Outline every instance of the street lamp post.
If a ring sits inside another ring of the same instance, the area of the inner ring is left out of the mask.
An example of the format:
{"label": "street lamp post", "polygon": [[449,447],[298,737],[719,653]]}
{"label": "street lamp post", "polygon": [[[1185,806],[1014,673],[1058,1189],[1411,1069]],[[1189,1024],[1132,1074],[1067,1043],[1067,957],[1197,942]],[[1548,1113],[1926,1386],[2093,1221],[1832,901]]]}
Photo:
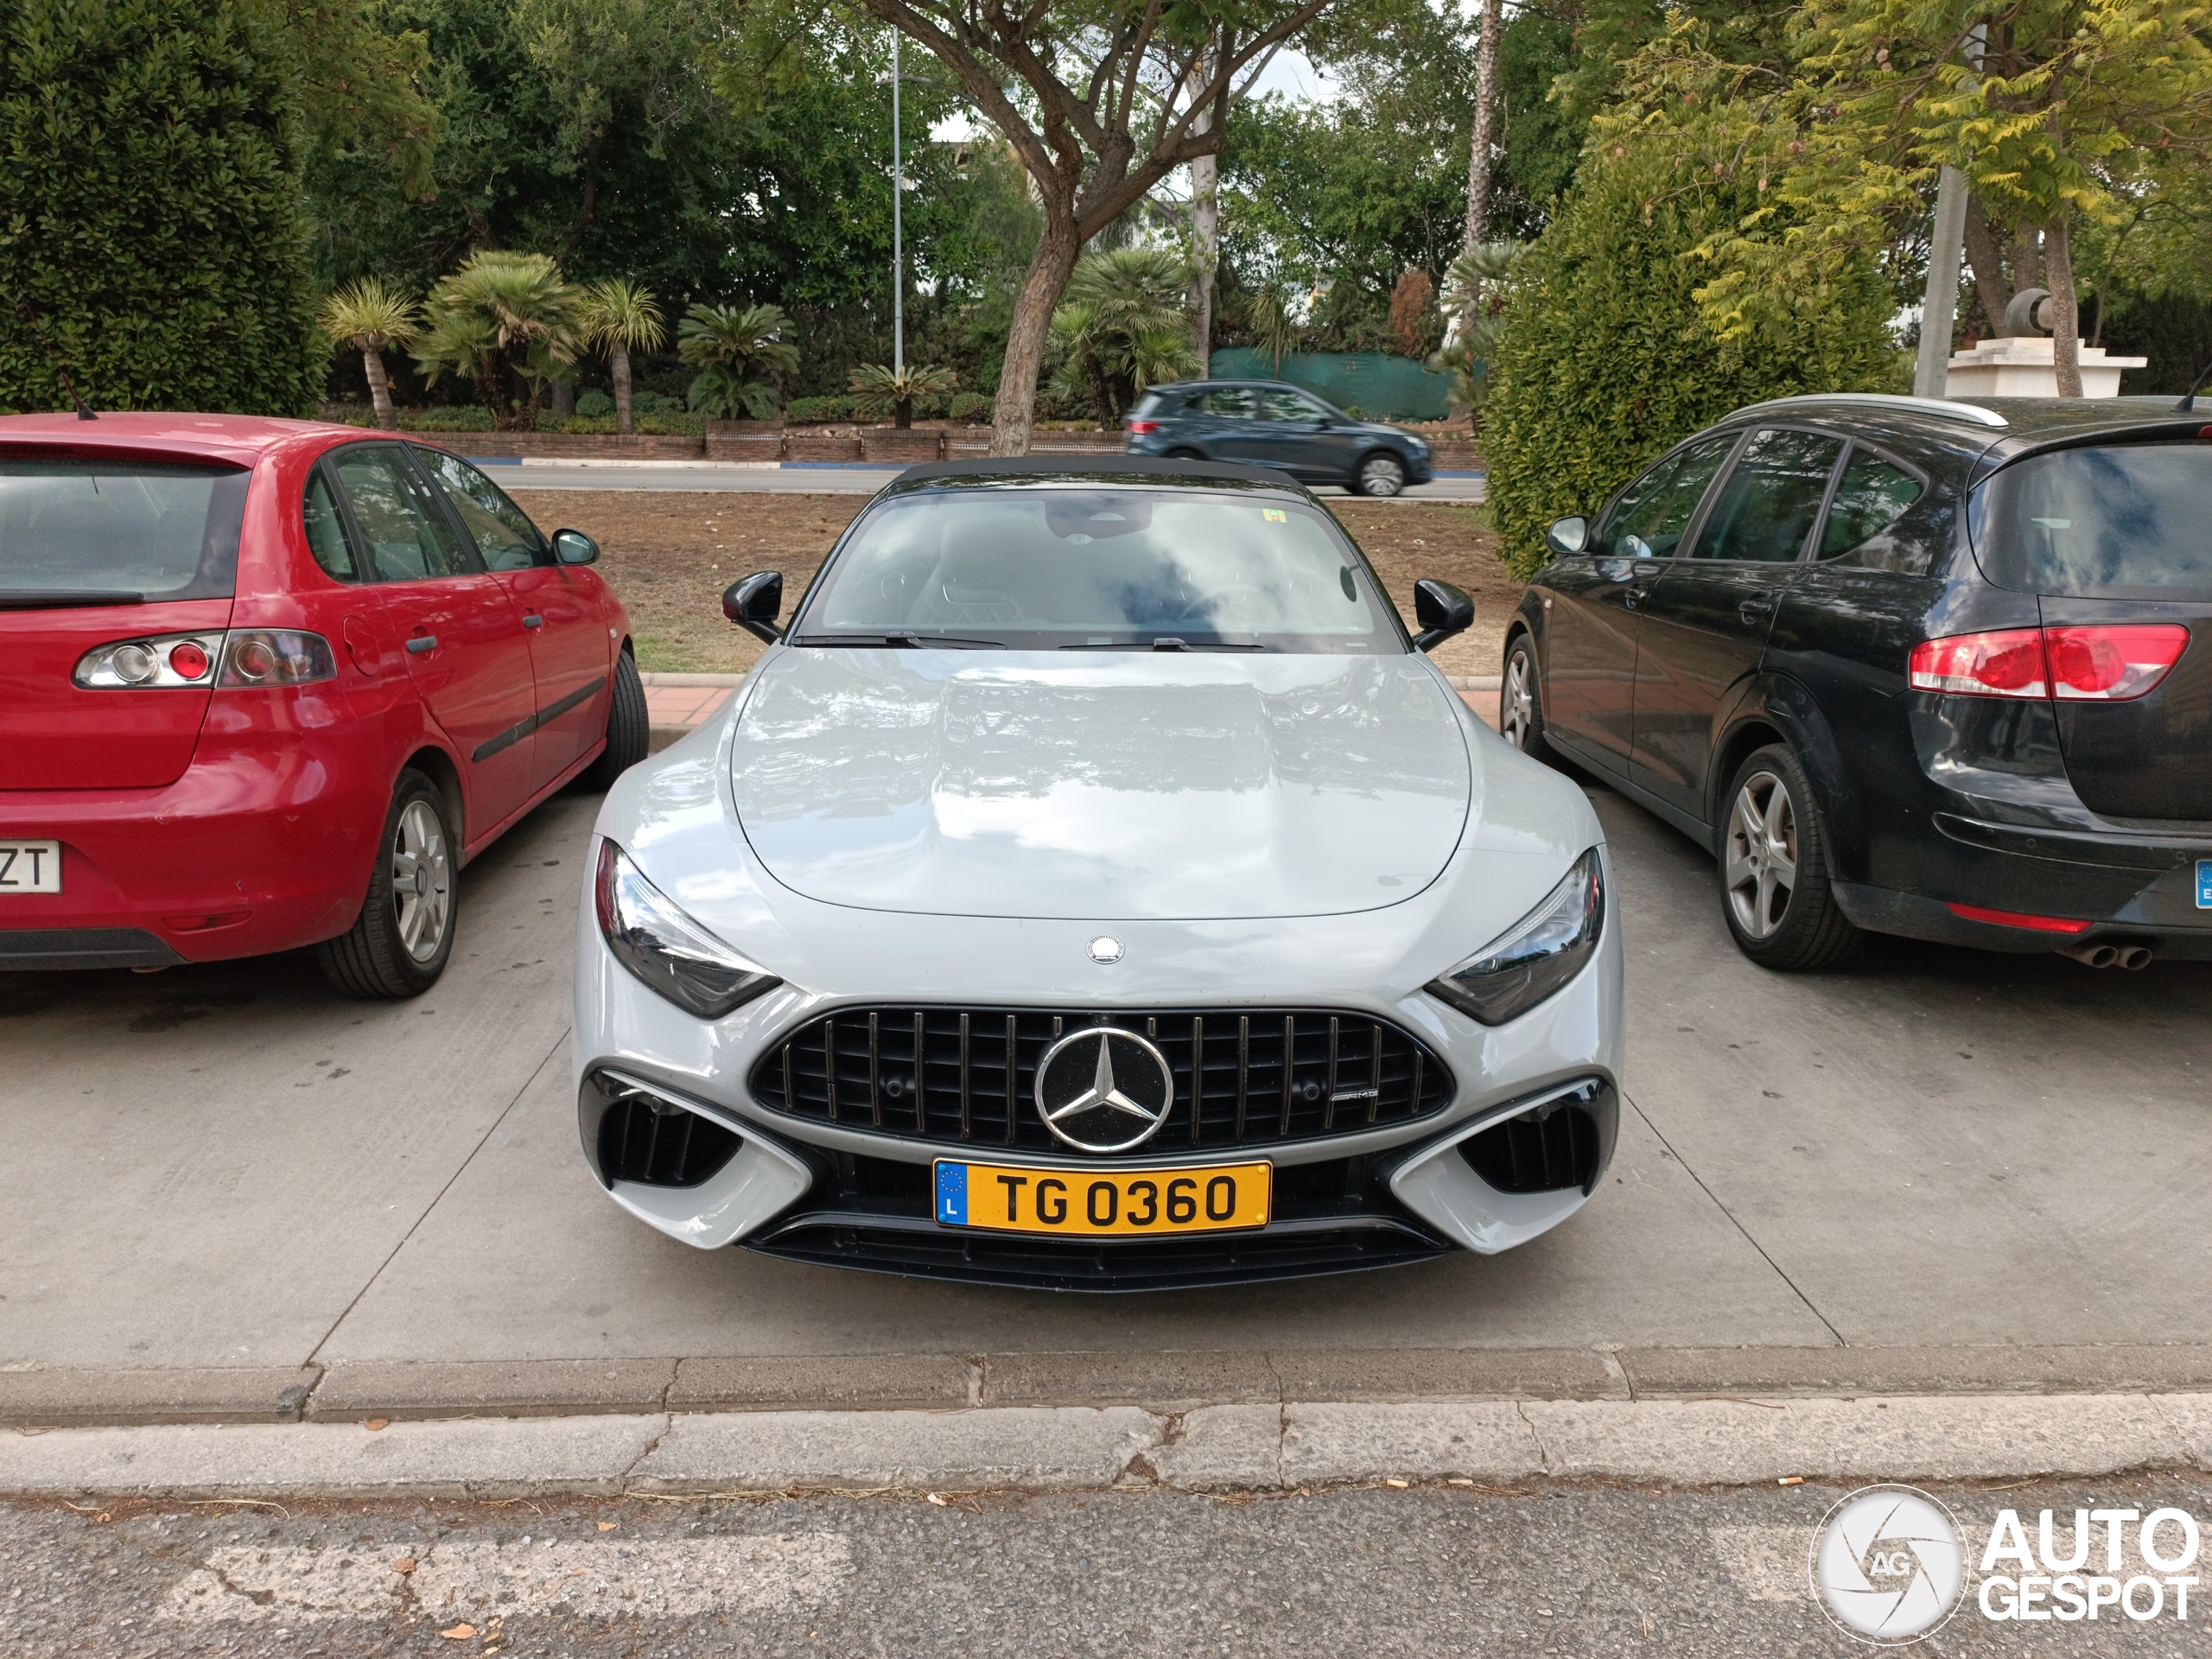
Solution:
{"label": "street lamp post", "polygon": [[904,188],[900,134],[899,34],[894,29],[892,39],[892,97],[893,169],[893,270],[894,374],[903,377],[903,270],[902,200]]}

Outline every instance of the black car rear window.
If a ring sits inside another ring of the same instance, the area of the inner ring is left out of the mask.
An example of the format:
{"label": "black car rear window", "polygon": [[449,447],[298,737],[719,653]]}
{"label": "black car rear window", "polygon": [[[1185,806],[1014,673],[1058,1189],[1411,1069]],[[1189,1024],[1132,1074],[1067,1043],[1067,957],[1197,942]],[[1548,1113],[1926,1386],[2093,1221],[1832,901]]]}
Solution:
{"label": "black car rear window", "polygon": [[2212,443],[2178,442],[2075,448],[2034,455],[1996,473],[1975,491],[1969,514],[1970,534],[1984,574],[1999,587],[2056,596],[2162,600],[2212,600]]}
{"label": "black car rear window", "polygon": [[228,597],[233,594],[248,472],[229,467],[73,458],[0,456],[0,606],[21,608],[40,606]]}

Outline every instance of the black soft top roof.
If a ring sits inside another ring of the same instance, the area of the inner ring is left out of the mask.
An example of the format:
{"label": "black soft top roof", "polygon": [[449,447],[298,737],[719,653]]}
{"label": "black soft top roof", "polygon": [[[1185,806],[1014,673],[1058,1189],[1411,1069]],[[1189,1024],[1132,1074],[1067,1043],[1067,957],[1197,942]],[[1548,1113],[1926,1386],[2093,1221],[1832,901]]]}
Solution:
{"label": "black soft top roof", "polygon": [[886,486],[886,493],[904,492],[925,486],[957,486],[961,484],[1122,477],[1159,483],[1185,482],[1243,488],[1260,487],[1306,497],[1310,493],[1287,474],[1262,467],[1142,455],[1046,454],[924,463],[905,470]]}

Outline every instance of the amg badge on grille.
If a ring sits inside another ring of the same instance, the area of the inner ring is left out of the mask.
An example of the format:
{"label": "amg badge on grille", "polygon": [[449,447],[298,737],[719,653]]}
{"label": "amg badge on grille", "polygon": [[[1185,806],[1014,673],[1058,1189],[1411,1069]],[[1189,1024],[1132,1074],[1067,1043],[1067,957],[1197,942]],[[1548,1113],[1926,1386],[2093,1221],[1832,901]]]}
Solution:
{"label": "amg badge on grille", "polygon": [[1047,1048],[1037,1067],[1033,1093],[1038,1113],[1047,1128],[1061,1142],[1081,1151],[1106,1154],[1128,1151],[1151,1139],[1166,1120],[1175,1098],[1171,1065],[1158,1047],[1136,1033],[1115,1027],[1096,1027],[1069,1033]]}

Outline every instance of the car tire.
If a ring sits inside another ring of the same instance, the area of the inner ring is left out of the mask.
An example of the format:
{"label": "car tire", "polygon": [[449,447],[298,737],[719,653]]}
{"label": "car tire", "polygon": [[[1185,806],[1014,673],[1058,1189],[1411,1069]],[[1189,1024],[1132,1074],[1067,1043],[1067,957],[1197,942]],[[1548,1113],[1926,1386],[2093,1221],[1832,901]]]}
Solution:
{"label": "car tire", "polygon": [[644,688],[632,654],[626,650],[617,653],[604,749],[598,758],[578,778],[586,789],[604,792],[630,767],[648,758],[651,739],[650,718]]}
{"label": "car tire", "polygon": [[1723,917],[1743,954],[1763,967],[1779,971],[1816,972],[1836,968],[1852,955],[1864,938],[1837,903],[1829,858],[1829,840],[1808,775],[1791,747],[1778,743],[1757,750],[1739,765],[1725,794],[1719,866]]}
{"label": "car tire", "polygon": [[1505,656],[1499,696],[1499,732],[1512,747],[1534,759],[1546,760],[1550,753],[1544,734],[1540,678],[1532,639],[1525,632],[1515,634]]}
{"label": "car tire", "polygon": [[436,982],[451,957],[457,911],[458,844],[446,798],[428,776],[411,769],[401,772],[383,830],[360,915],[347,932],[315,946],[318,963],[329,982],[346,995],[366,999],[398,999],[419,995]]}
{"label": "car tire", "polygon": [[1163,458],[1189,461],[1203,461],[1207,458],[1200,452],[1185,446],[1166,451]]}
{"label": "car tire", "polygon": [[1363,458],[1359,463],[1354,486],[1357,493],[1373,498],[1389,498],[1400,494],[1406,486],[1406,474],[1403,463],[1396,455],[1387,452],[1376,452]]}

